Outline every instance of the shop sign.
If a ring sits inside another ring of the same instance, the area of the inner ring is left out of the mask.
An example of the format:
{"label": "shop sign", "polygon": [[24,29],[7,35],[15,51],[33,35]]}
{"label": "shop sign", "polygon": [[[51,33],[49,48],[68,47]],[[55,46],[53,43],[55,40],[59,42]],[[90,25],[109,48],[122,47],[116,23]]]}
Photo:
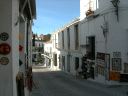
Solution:
{"label": "shop sign", "polygon": [[0,43],[0,54],[5,55],[9,54],[11,50],[11,49],[10,45],[6,43],[2,43],[1,45]]}
{"label": "shop sign", "polygon": [[8,33],[4,32],[3,31],[0,35],[0,40],[5,41],[9,38],[9,37]]}
{"label": "shop sign", "polygon": [[7,65],[9,63],[9,59],[6,57],[1,57],[0,60],[0,64],[3,65]]}

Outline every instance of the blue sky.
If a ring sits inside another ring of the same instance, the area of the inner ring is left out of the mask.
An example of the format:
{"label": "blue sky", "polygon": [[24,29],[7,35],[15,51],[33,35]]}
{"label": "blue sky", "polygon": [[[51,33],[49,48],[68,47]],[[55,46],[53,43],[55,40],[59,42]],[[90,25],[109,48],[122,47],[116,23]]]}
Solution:
{"label": "blue sky", "polygon": [[37,18],[38,19],[34,20],[34,24],[32,30],[33,28],[33,32],[38,34],[38,35],[42,34],[46,34],[51,33],[53,32],[61,26],[66,24],[72,20],[73,19],[77,17],[79,17],[80,11],[80,0],[36,0],[36,6],[37,14]]}

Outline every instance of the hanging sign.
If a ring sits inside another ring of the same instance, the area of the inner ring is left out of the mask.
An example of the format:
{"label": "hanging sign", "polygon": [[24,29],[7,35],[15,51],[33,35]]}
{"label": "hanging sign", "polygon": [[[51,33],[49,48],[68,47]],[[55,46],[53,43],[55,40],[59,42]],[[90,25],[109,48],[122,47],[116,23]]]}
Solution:
{"label": "hanging sign", "polygon": [[5,41],[9,38],[9,37],[8,33],[4,32],[0,34],[0,40]]}
{"label": "hanging sign", "polygon": [[4,55],[8,55],[10,53],[11,49],[10,45],[6,43],[2,43],[1,45],[0,43],[0,54]]}
{"label": "hanging sign", "polygon": [[7,57],[4,57],[0,58],[0,64],[3,65],[7,65],[9,63],[9,59]]}

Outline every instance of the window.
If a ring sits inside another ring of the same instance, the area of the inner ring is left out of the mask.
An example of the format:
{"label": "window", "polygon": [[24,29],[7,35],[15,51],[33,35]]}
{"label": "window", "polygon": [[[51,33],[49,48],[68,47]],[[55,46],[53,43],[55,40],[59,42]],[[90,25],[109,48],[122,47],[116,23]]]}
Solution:
{"label": "window", "polygon": [[57,36],[57,33],[55,36],[55,48],[58,48]]}
{"label": "window", "polygon": [[112,58],[112,70],[115,71],[121,71],[121,58]]}
{"label": "window", "polygon": [[64,31],[62,31],[62,47],[64,50]]}
{"label": "window", "polygon": [[53,49],[55,46],[55,44],[54,41],[55,43],[54,38],[55,40],[54,36],[54,34],[52,38],[53,42]]}
{"label": "window", "polygon": [[78,31],[79,33],[78,28],[78,24],[74,26],[75,39],[75,50],[78,50],[79,46],[79,36]]}
{"label": "window", "polygon": [[70,49],[70,30],[71,29],[67,28],[67,39],[68,49]]}
{"label": "window", "polygon": [[65,56],[62,56],[62,70],[65,70]]}
{"label": "window", "polygon": [[86,44],[88,44],[88,47],[86,48],[87,52],[87,58],[93,60],[95,60],[95,36],[89,36],[88,38],[87,36]]}
{"label": "window", "polygon": [[67,55],[67,71],[70,72],[70,55]]}
{"label": "window", "polygon": [[128,73],[128,63],[124,63],[124,73]]}
{"label": "window", "polygon": [[105,72],[104,74],[105,68],[102,66],[98,65],[98,74],[99,74],[104,76]]}
{"label": "window", "polygon": [[61,42],[60,38],[61,36],[60,31],[58,34],[58,48],[60,48]]}
{"label": "window", "polygon": [[57,66],[57,54],[53,54],[54,64],[54,66]]}
{"label": "window", "polygon": [[75,57],[75,70],[78,70],[79,66],[79,58],[77,57]]}
{"label": "window", "polygon": [[56,33],[55,35],[55,43],[54,41],[55,45],[54,43],[56,49],[57,46],[56,45]]}

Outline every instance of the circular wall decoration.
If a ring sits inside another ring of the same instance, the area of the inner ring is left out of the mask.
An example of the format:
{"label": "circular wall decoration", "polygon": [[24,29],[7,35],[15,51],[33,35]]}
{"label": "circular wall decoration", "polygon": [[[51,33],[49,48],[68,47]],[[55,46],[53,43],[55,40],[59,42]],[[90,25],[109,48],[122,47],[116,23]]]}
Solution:
{"label": "circular wall decoration", "polygon": [[4,55],[8,55],[10,53],[11,49],[10,45],[6,43],[1,43],[0,46],[0,54]]}
{"label": "circular wall decoration", "polygon": [[5,41],[9,38],[9,34],[5,32],[4,32],[0,34],[0,40]]}
{"label": "circular wall decoration", "polygon": [[9,59],[6,57],[1,57],[0,60],[0,64],[3,65],[7,65],[9,63]]}

